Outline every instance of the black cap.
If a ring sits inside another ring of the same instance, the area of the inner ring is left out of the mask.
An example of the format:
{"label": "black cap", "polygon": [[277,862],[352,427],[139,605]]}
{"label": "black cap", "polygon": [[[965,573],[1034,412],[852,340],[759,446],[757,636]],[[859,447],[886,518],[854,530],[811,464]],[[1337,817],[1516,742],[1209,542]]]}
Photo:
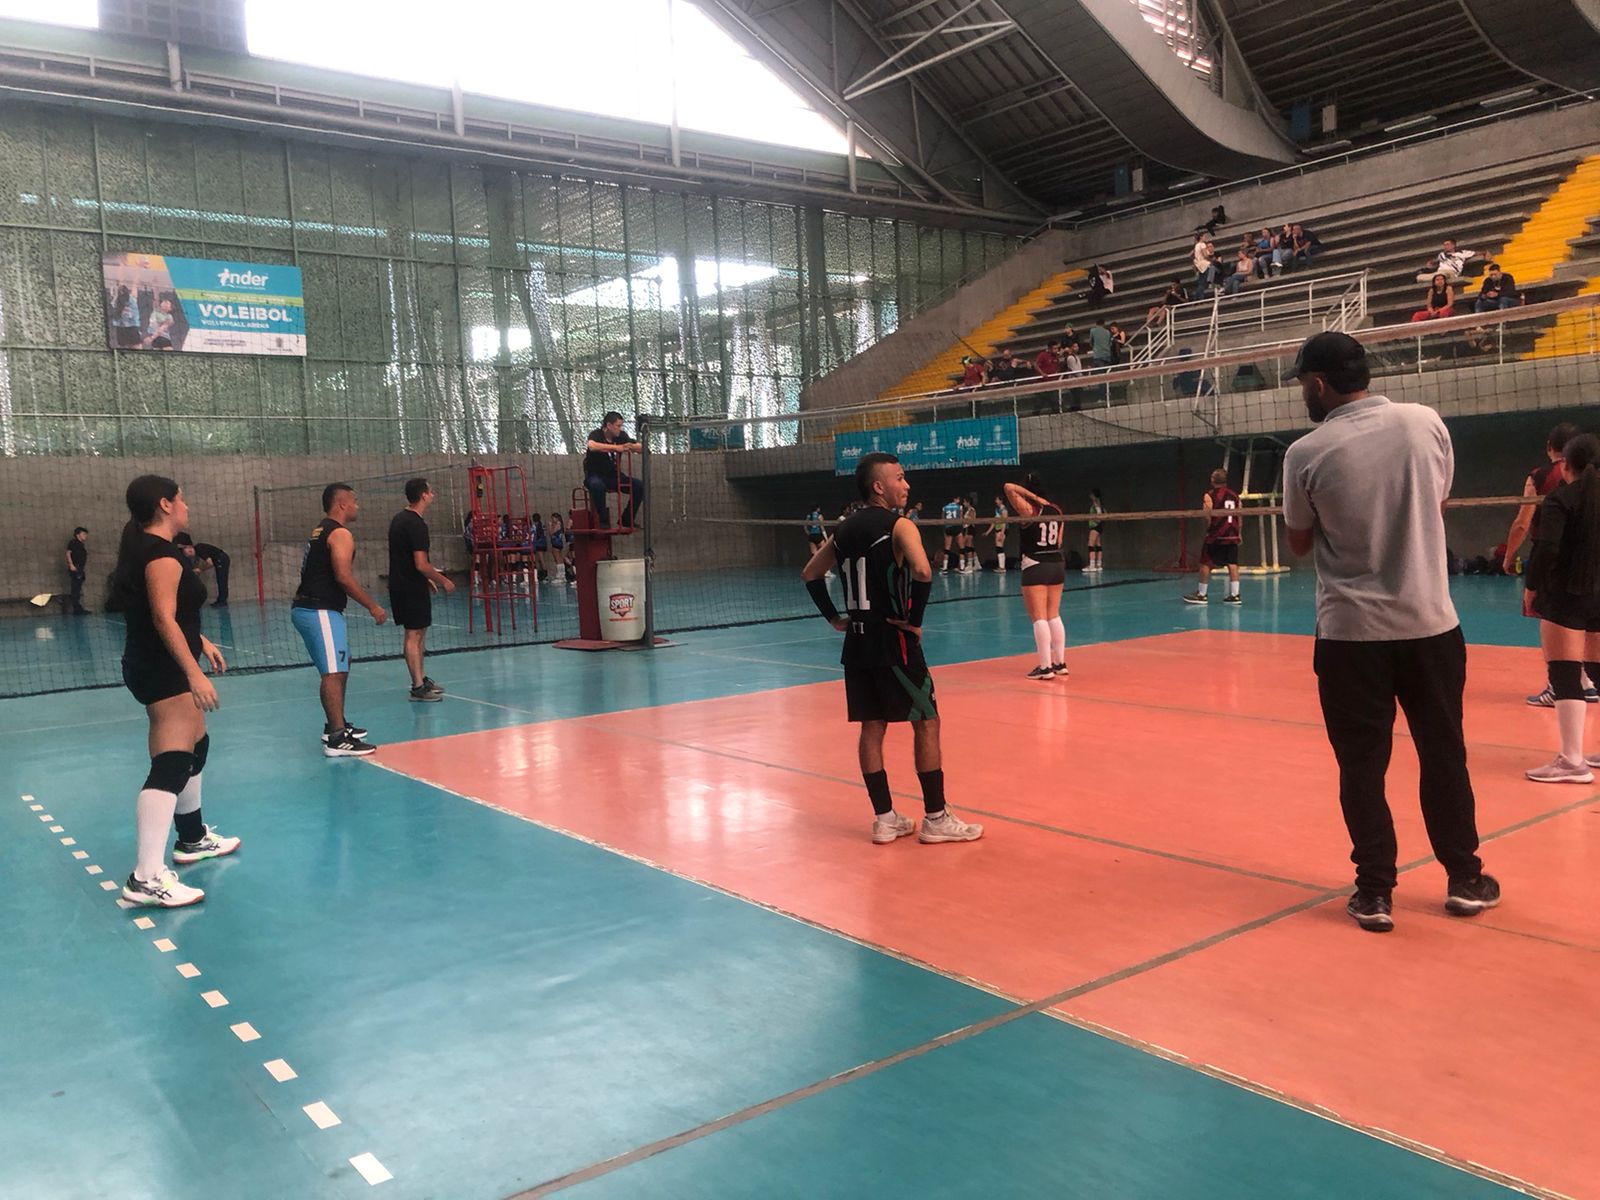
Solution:
{"label": "black cap", "polygon": [[1303,343],[1292,366],[1282,377],[1285,383],[1307,373],[1319,373],[1329,376],[1332,383],[1355,374],[1365,375],[1367,371],[1365,349],[1357,340],[1343,332],[1327,331],[1312,336]]}

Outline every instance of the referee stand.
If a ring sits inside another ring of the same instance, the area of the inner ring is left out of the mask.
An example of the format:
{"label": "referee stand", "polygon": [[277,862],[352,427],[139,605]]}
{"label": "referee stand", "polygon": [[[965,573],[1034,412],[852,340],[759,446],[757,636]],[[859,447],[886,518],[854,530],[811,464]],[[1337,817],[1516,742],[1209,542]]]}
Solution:
{"label": "referee stand", "polygon": [[[623,649],[646,649],[669,644],[666,639],[653,637],[653,600],[650,583],[649,510],[644,511],[641,526],[632,488],[634,452],[625,450],[616,454],[619,485],[616,495],[615,525],[609,508],[597,513],[586,485],[573,488],[567,530],[573,542],[579,636],[554,642],[555,648],[588,651]],[[632,641],[605,639],[600,614],[599,564],[618,560],[613,539],[642,533],[644,545],[644,636]],[[636,424],[638,440],[647,448],[641,457],[640,478],[645,477],[649,456],[643,421]],[[625,512],[630,520],[621,520]]]}

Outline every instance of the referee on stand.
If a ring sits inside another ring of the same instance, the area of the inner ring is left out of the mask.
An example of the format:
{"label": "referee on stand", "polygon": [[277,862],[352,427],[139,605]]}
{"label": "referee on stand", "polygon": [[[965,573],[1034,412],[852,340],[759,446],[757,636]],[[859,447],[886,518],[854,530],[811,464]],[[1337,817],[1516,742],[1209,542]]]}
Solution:
{"label": "referee on stand", "polygon": [[1453,445],[1444,423],[1433,409],[1368,393],[1370,374],[1363,346],[1345,333],[1324,332],[1305,341],[1287,377],[1298,380],[1309,416],[1319,426],[1290,446],[1284,460],[1284,515],[1291,551],[1302,556],[1315,547],[1317,578],[1314,666],[1329,741],[1339,765],[1341,806],[1353,846],[1357,885],[1346,911],[1363,929],[1383,933],[1393,928],[1391,896],[1397,881],[1397,842],[1385,790],[1397,704],[1405,713],[1419,760],[1421,808],[1433,852],[1448,874],[1447,912],[1470,917],[1500,902],[1498,881],[1483,873],[1463,729],[1466,646],[1448,589],[1443,508],[1453,480]]}

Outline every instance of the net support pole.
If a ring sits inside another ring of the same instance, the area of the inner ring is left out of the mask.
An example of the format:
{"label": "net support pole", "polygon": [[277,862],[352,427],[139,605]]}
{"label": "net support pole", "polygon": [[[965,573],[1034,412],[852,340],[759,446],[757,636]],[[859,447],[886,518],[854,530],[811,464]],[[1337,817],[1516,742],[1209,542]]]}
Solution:
{"label": "net support pole", "polygon": [[[652,518],[655,502],[646,503],[643,513],[642,528],[645,593],[644,600],[644,648],[654,650],[655,643]],[[640,445],[640,473],[649,494],[656,498],[651,470],[651,452],[647,415],[639,413],[636,423]]]}
{"label": "net support pole", "polygon": [[264,586],[264,552],[262,536],[260,492],[259,486],[253,486],[254,551],[258,592],[258,606],[263,608],[265,603]]}

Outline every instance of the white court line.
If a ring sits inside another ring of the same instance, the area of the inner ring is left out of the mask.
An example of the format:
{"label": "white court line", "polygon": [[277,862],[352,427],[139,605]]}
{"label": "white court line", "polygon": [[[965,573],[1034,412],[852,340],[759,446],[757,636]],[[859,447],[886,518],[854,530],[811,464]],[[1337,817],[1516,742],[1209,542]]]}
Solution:
{"label": "white court line", "polygon": [[45,823],[52,822],[56,820],[53,815],[47,814],[39,814],[39,820]]}
{"label": "white court line", "polygon": [[74,850],[72,853],[72,857],[77,860],[82,860],[88,858],[89,856],[88,852],[81,850]]}
{"label": "white court line", "polygon": [[114,891],[119,889],[120,885],[113,880],[103,880],[100,884],[101,889],[107,891]]}
{"label": "white court line", "polygon": [[102,873],[102,868],[97,865],[90,865],[85,867],[86,872],[91,875],[98,875]]}
{"label": "white court line", "polygon": [[29,806],[31,811],[38,812],[43,811],[43,805],[39,804],[32,804]]}
{"label": "white court line", "polygon": [[154,927],[154,921],[150,918],[146,916],[140,916],[134,920],[133,924],[138,928],[142,930],[148,930]]}
{"label": "white court line", "polygon": [[30,803],[34,801],[35,797],[30,794],[23,794],[20,799],[25,803]]}
{"label": "white court line", "polygon": [[263,1063],[264,1067],[275,1080],[280,1083],[298,1078],[297,1074],[284,1059],[276,1059]]}
{"label": "white court line", "polygon": [[71,846],[76,845],[76,841],[73,837],[65,836],[59,839],[62,846]]}
{"label": "white court line", "polygon": [[175,951],[176,947],[174,943],[168,938],[160,938],[153,941],[154,947],[163,954]]}
{"label": "white court line", "polygon": [[242,1043],[249,1043],[260,1039],[262,1035],[248,1022],[241,1022],[230,1026],[230,1030]]}
{"label": "white court line", "polygon": [[333,1112],[325,1102],[319,1100],[302,1108],[305,1113],[319,1129],[327,1129],[341,1124],[341,1120]]}
{"label": "white court line", "polygon": [[369,1185],[375,1185],[391,1180],[393,1176],[374,1155],[369,1152],[349,1158],[350,1165],[356,1169]]}
{"label": "white court line", "polygon": [[49,827],[49,831],[52,833],[59,834],[63,832],[63,826],[59,825],[54,825]]}
{"label": "white court line", "polygon": [[175,969],[180,975],[186,979],[192,979],[201,975],[201,971],[193,963],[178,963]]}
{"label": "white court line", "polygon": [[227,1006],[229,1002],[225,996],[219,991],[213,990],[201,994],[201,998],[210,1008],[217,1008]]}

